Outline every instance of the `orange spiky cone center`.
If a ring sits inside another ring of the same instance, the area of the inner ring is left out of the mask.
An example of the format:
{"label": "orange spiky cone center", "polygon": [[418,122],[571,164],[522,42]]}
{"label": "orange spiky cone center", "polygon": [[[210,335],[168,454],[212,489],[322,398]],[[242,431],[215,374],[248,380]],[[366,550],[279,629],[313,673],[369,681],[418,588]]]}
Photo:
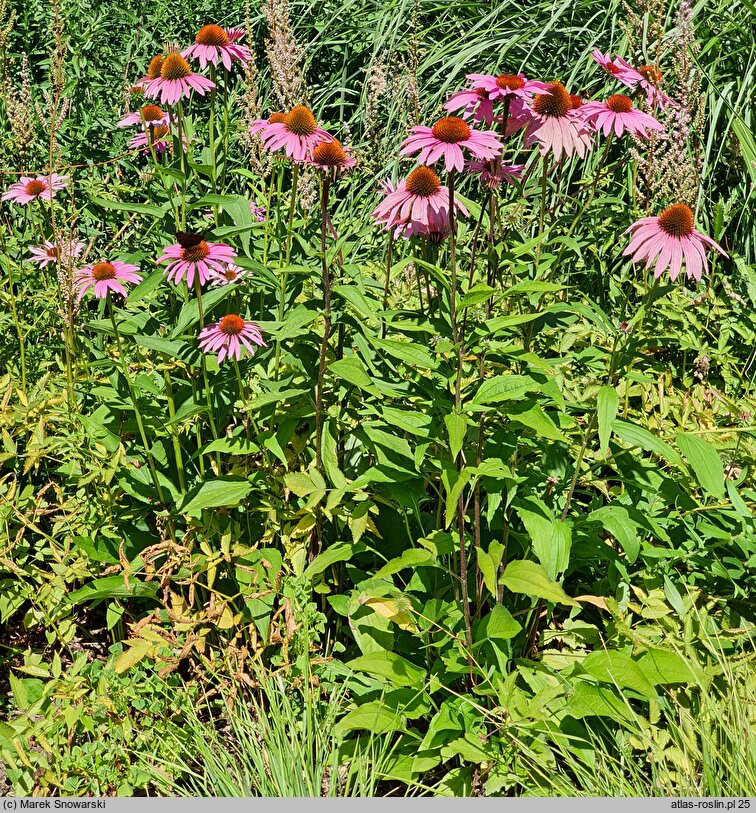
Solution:
{"label": "orange spiky cone center", "polygon": [[219,323],[219,328],[222,333],[229,336],[239,335],[244,328],[245,323],[241,317],[235,314],[229,314],[223,317],[222,317]]}
{"label": "orange spiky cone center", "polygon": [[432,128],[432,134],[434,138],[446,143],[458,143],[469,139],[471,132],[471,128],[460,118],[455,116],[443,117],[435,123]]}
{"label": "orange spiky cone center", "polygon": [[228,45],[229,41],[228,36],[223,28],[214,24],[209,24],[202,27],[196,36],[195,43],[200,45],[215,46],[223,46]]}
{"label": "orange spiky cone center", "polygon": [[268,120],[268,124],[282,123],[286,123],[287,118],[286,114],[280,112],[276,112],[271,115]]}
{"label": "orange spiky cone center", "polygon": [[649,82],[654,85],[658,85],[662,79],[662,75],[659,69],[652,65],[643,65],[638,68],[638,72]]}
{"label": "orange spiky cone center", "polygon": [[239,275],[237,271],[230,267],[225,270],[224,275],[229,282],[233,282]]}
{"label": "orange spiky cone center", "polygon": [[105,262],[101,262],[92,267],[92,276],[95,280],[100,281],[112,279],[116,278],[116,269],[111,263]]}
{"label": "orange spiky cone center", "polygon": [[27,183],[24,187],[26,194],[33,196],[37,196],[46,191],[47,185],[44,181],[40,180],[32,180]]}
{"label": "orange spiky cone center", "polygon": [[550,82],[548,84],[551,92],[550,95],[545,94],[537,95],[533,102],[533,109],[540,115],[548,117],[562,117],[566,115],[568,111],[572,109],[570,96],[561,82]]}
{"label": "orange spiky cone center", "polygon": [[156,55],[151,60],[148,68],[147,75],[150,80],[156,79],[160,77],[164,57],[160,55]]}
{"label": "orange spiky cone center", "polygon": [[190,75],[191,69],[187,61],[177,53],[170,53],[164,58],[160,74],[163,79],[170,80],[177,80],[185,78]]}
{"label": "orange spiky cone center", "polygon": [[570,101],[570,105],[571,109],[575,110],[580,108],[584,103],[583,99],[579,96],[575,94],[569,93]]}
{"label": "orange spiky cone center", "polygon": [[502,74],[496,78],[496,83],[499,88],[506,90],[518,90],[523,88],[525,83],[523,79],[517,75]]}
{"label": "orange spiky cone center", "polygon": [[325,142],[316,146],[313,151],[313,160],[318,164],[329,167],[337,167],[341,166],[347,161],[347,157],[338,140],[334,139],[333,141]]}
{"label": "orange spiky cone center", "polygon": [[210,251],[208,244],[205,240],[202,240],[195,245],[182,248],[182,260],[189,262],[199,262],[205,259],[209,255]]}
{"label": "orange spiky cone center", "polygon": [[286,115],[284,123],[287,130],[292,133],[299,136],[312,136],[315,132],[317,128],[316,121],[311,111],[306,106],[296,106]]}
{"label": "orange spiky cone center", "polygon": [[440,181],[436,173],[427,167],[421,166],[412,171],[407,178],[406,183],[406,187],[407,191],[414,195],[422,197],[429,197],[437,192],[441,186]]}
{"label": "orange spiky cone center", "polygon": [[152,134],[153,140],[163,139],[169,132],[169,126],[162,124],[164,125],[159,125],[152,128]]}
{"label": "orange spiky cone center", "polygon": [[629,113],[632,109],[632,103],[631,99],[624,95],[620,94],[610,96],[606,103],[609,109],[616,113]]}
{"label": "orange spiky cone center", "polygon": [[149,104],[142,107],[140,113],[144,122],[148,123],[160,121],[164,118],[165,115],[161,108],[156,105]]}
{"label": "orange spiky cone center", "polygon": [[692,210],[686,204],[673,204],[662,211],[658,218],[658,223],[661,229],[671,236],[678,237],[683,237],[688,235],[694,230],[694,218]]}

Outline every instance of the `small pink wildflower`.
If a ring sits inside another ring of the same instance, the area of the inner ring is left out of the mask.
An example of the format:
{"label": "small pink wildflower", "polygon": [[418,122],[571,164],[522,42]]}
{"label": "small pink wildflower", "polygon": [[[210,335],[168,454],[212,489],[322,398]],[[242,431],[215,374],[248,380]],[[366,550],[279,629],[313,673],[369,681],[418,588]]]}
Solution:
{"label": "small pink wildflower", "polygon": [[420,164],[431,165],[443,158],[447,171],[456,170],[461,172],[464,168],[464,149],[477,159],[493,159],[499,155],[503,147],[497,134],[491,130],[481,131],[473,129],[461,117],[449,116],[439,119],[432,127],[418,126],[412,127],[412,134],[402,143],[400,155],[412,155],[419,152],[418,160]]}
{"label": "small pink wildflower", "polygon": [[106,298],[110,290],[127,297],[127,292],[121,282],[136,284],[142,281],[142,276],[135,272],[140,271],[138,266],[117,261],[111,262],[102,262],[85,266],[76,273],[75,285],[79,291],[78,296],[80,302],[88,288],[93,287],[95,298]]}
{"label": "small pink wildflower", "polygon": [[617,138],[628,132],[635,136],[648,137],[647,130],[660,130],[664,127],[653,117],[633,107],[632,102],[627,96],[619,94],[609,97],[606,102],[594,101],[585,103],[580,109],[580,114],[583,119],[592,123],[597,131],[602,131],[604,136],[609,136],[613,131]]}
{"label": "small pink wildflower", "polygon": [[[401,180],[391,192],[390,182],[383,184],[386,196],[371,214],[372,218],[384,224],[386,229],[401,228],[402,232],[411,226],[415,233],[420,225],[432,230],[442,231],[445,223],[449,222],[449,189],[442,185],[436,173],[426,166],[420,166],[411,172],[406,179]],[[469,213],[458,199],[455,199],[455,209],[465,215]]]}
{"label": "small pink wildflower", "polygon": [[650,65],[644,65],[635,70],[627,61],[619,57],[611,60],[608,53],[604,55],[599,49],[595,49],[592,54],[595,61],[608,73],[613,76],[620,82],[628,87],[633,88],[640,87],[646,94],[648,103],[661,109],[672,102],[669,96],[662,92],[658,87],[662,80],[662,74],[656,66]]}
{"label": "small pink wildflower", "polygon": [[3,193],[1,199],[25,205],[34,200],[39,199],[50,201],[54,198],[57,191],[64,189],[68,180],[68,176],[60,176],[55,172],[48,176],[42,176],[32,177],[22,176],[19,182],[11,184],[7,191]]}
{"label": "small pink wildflower", "polygon": [[217,323],[205,327],[199,334],[199,342],[201,350],[206,354],[217,352],[219,365],[227,358],[241,360],[242,347],[246,348],[252,356],[256,352],[253,346],[266,347],[259,325],[253,322],[245,320],[236,314],[228,314],[220,319]]}
{"label": "small pink wildflower", "polygon": [[176,234],[178,242],[165,248],[158,262],[170,261],[164,272],[170,281],[177,285],[186,277],[187,286],[192,287],[196,274],[201,285],[207,283],[213,271],[223,275],[227,266],[232,264],[237,255],[231,247],[222,243],[207,243],[202,234],[180,232]]}
{"label": "small pink wildflower", "polygon": [[207,91],[215,87],[215,83],[209,79],[192,72],[188,63],[179,53],[170,53],[162,59],[159,78],[149,79],[145,84],[145,97],[154,98],[160,97],[161,104],[175,104],[182,98],[189,98],[193,90],[203,96]]}
{"label": "small pink wildflower", "polygon": [[251,58],[250,48],[234,43],[245,35],[245,31],[241,28],[224,28],[213,23],[202,27],[196,36],[194,45],[188,47],[181,52],[181,56],[185,58],[190,57],[198,59],[201,68],[205,69],[209,63],[215,66],[220,62],[230,72],[233,61],[248,62]]}
{"label": "small pink wildflower", "polygon": [[677,279],[684,261],[687,277],[700,281],[703,273],[708,273],[706,254],[707,245],[714,248],[727,258],[725,251],[714,241],[694,228],[694,218],[692,210],[686,204],[673,204],[662,211],[659,216],[643,218],[632,224],[624,233],[632,233],[633,237],[623,253],[634,263],[646,261],[645,268],[648,269],[655,260],[654,275],[658,279],[668,268],[673,282]]}
{"label": "small pink wildflower", "polygon": [[73,241],[64,241],[60,246],[50,241],[46,241],[40,246],[29,246],[31,256],[30,261],[38,264],[40,268],[45,268],[48,264],[60,262],[65,263],[71,259],[78,258],[86,246],[83,242]]}
{"label": "small pink wildflower", "polygon": [[525,131],[524,144],[527,149],[538,142],[542,157],[551,151],[555,160],[559,160],[563,156],[569,157],[576,153],[583,159],[593,145],[593,139],[590,131],[580,115],[573,110],[571,97],[560,82],[550,82],[548,94],[536,96],[532,103],[533,116]]}
{"label": "small pink wildflower", "polygon": [[307,107],[300,105],[295,107],[285,116],[283,121],[270,122],[259,132],[264,145],[269,151],[274,152],[283,148],[287,156],[295,162],[303,162],[312,158],[314,148],[319,144],[333,140],[332,136],[318,126],[312,113]]}

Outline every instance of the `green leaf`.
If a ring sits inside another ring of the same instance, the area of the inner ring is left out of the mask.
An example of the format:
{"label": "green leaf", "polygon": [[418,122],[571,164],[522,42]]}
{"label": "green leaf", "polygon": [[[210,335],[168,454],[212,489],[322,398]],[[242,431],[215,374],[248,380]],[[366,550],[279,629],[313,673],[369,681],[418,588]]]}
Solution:
{"label": "green leaf", "polygon": [[452,413],[444,417],[444,421],[447,429],[452,459],[455,460],[462,448],[466,436],[467,424],[465,417],[458,413]]}
{"label": "green leaf", "polygon": [[600,444],[600,453],[602,457],[606,456],[609,442],[617,412],[619,400],[617,392],[615,388],[610,386],[602,386],[599,391],[597,398],[598,431]]}
{"label": "green leaf", "polygon": [[628,655],[618,651],[612,651],[596,650],[588,655],[581,663],[582,669],[590,675],[600,681],[606,683],[611,683],[621,688],[631,689],[648,698],[656,698],[656,692],[653,685],[638,662],[633,661]]}
{"label": "green leaf", "polygon": [[638,663],[649,681],[657,685],[665,685],[681,683],[693,683],[701,681],[701,677],[687,659],[675,652],[661,649],[650,649],[639,659]]}
{"label": "green leaf", "polygon": [[437,360],[426,350],[418,345],[404,342],[373,337],[370,340],[371,344],[384,350],[396,358],[420,369],[435,369],[439,366]]}
{"label": "green leaf", "polygon": [[135,343],[142,347],[156,351],[174,357],[179,357],[188,347],[187,342],[176,340],[171,340],[157,336],[137,334],[135,334],[134,339]]}
{"label": "green leaf", "polygon": [[475,625],[475,642],[479,643],[489,639],[498,640],[507,640],[515,637],[522,629],[521,625],[503,605],[497,605]]}
{"label": "green leaf", "polygon": [[592,685],[581,680],[575,686],[574,691],[567,704],[565,710],[568,714],[576,719],[580,719],[590,716],[609,717],[630,724],[635,723],[635,715],[627,702],[611,689]]}
{"label": "green leaf", "polygon": [[637,530],[638,526],[625,506],[615,503],[602,507],[590,513],[586,518],[587,522],[595,521],[600,523],[605,530],[619,542],[625,552],[628,562],[634,563],[639,555],[641,540]]}
{"label": "green leaf", "polygon": [[315,558],[305,570],[303,576],[307,578],[311,578],[322,573],[328,568],[334,564],[341,561],[348,561],[351,557],[354,551],[354,547],[350,544],[346,543],[340,543],[331,546]]}
{"label": "green leaf", "polygon": [[419,667],[393,652],[382,651],[366,654],[349,661],[346,665],[354,670],[365,672],[377,678],[384,678],[393,684],[399,686],[418,687],[422,685],[426,676],[425,669]]}
{"label": "green leaf", "polygon": [[338,360],[329,365],[328,371],[337,377],[346,381],[351,384],[376,396],[381,398],[381,394],[366,371],[364,365],[358,358],[352,356],[350,357]]}
{"label": "green leaf", "polygon": [[435,556],[430,551],[423,549],[413,548],[404,551],[401,556],[391,560],[381,567],[375,575],[375,578],[384,578],[399,572],[406,568],[412,568],[426,566],[437,567],[439,566]]}
{"label": "green leaf", "polygon": [[720,500],[725,498],[725,481],[723,464],[719,454],[713,446],[703,439],[688,433],[677,433],[676,438],[676,443],[687,459],[703,491]]}
{"label": "green leaf", "polygon": [[566,442],[566,438],[553,421],[547,414],[540,405],[537,404],[528,409],[520,411],[505,410],[510,420],[521,423],[527,427],[534,430],[539,437],[551,440],[563,441]]}
{"label": "green leaf", "polygon": [[508,564],[500,580],[503,585],[513,593],[537,597],[545,600],[570,606],[580,606],[579,603],[570,598],[564,591],[560,585],[550,579],[541,565],[528,560],[514,560]]}
{"label": "green leaf", "polygon": [[481,303],[491,298],[496,291],[485,283],[479,282],[470,289],[462,298],[459,304],[460,308],[470,307]]}
{"label": "green leaf", "polygon": [[648,452],[658,455],[679,468],[684,468],[683,460],[675,449],[644,428],[622,420],[616,419],[613,426],[614,434],[631,446],[638,446]]}
{"label": "green leaf", "polygon": [[252,488],[252,484],[247,478],[232,476],[223,476],[204,482],[198,487],[190,491],[179,508],[179,512],[190,516],[199,517],[204,509],[224,507],[236,507],[248,495]]}
{"label": "green leaf", "polygon": [[482,405],[507,400],[514,400],[521,399],[527,392],[538,389],[539,384],[527,376],[515,375],[500,375],[483,381],[472,400],[472,403]]}
{"label": "green leaf", "polygon": [[391,731],[397,731],[406,727],[406,722],[398,711],[386,707],[383,702],[376,700],[363,703],[357,708],[350,711],[339,720],[335,728],[338,733],[342,734],[357,730],[366,730],[375,735],[384,734]]}
{"label": "green leaf", "polygon": [[515,504],[515,509],[520,517],[531,539],[533,550],[541,563],[544,567],[549,578],[556,579],[558,574],[562,573],[568,568],[572,538],[571,526],[561,520],[554,519],[549,508],[539,500],[532,498]]}
{"label": "green leaf", "polygon": [[151,216],[156,218],[164,215],[170,203],[166,203],[162,208],[151,204],[143,204],[104,199],[97,197],[91,197],[89,202],[107,209],[137,213]]}
{"label": "green leaf", "polygon": [[122,598],[143,597],[154,598],[157,592],[158,583],[154,581],[150,582],[144,582],[130,576],[128,588],[125,583],[122,575],[115,575],[97,579],[67,595],[66,600],[74,605],[88,601],[96,601],[109,598]]}

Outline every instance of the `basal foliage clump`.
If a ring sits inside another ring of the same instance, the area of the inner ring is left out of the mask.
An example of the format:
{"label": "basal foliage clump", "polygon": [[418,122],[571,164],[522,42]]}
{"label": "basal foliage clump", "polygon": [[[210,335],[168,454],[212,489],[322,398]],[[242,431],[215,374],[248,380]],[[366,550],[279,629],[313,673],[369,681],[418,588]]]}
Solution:
{"label": "basal foliage clump", "polygon": [[[359,73],[367,95],[363,118],[329,102],[285,1],[265,0],[261,29],[248,8],[245,27],[207,23],[128,64],[126,110],[106,112],[114,147],[87,146],[69,79],[81,55],[68,52],[63,10],[53,4],[49,78],[36,100],[21,59],[21,90],[10,90],[1,6],[0,49],[7,142],[17,147],[3,186],[0,228],[3,314],[0,480],[0,641],[10,666],[0,754],[16,793],[417,793],[451,795],[585,792],[746,795],[755,772],[752,752],[726,782],[712,779],[737,753],[727,727],[754,726],[752,592],[756,561],[753,397],[756,279],[737,197],[711,199],[721,163],[700,158],[706,119],[690,6],[682,0],[671,32],[659,3],[629,18],[627,59],[594,44],[575,62],[547,68],[535,33],[531,60],[496,65],[483,48],[468,66],[449,60],[453,89],[424,63],[420,39],[440,21],[413,9],[406,53],[381,55]],[[46,142],[20,142],[21,103],[45,109]],[[313,767],[288,764],[284,742],[316,757]],[[99,73],[92,82],[116,85],[124,77]],[[389,87],[404,95],[387,111]],[[729,120],[742,145],[742,118]],[[265,53],[270,85],[256,64]]]}

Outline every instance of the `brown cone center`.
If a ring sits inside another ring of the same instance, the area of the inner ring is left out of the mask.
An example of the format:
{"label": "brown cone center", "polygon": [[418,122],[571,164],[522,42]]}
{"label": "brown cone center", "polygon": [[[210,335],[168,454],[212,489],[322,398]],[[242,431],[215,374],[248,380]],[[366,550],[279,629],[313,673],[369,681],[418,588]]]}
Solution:
{"label": "brown cone center", "polygon": [[196,36],[195,41],[196,44],[211,46],[223,46],[228,45],[229,41],[228,36],[222,27],[214,24],[210,24],[202,27]]}
{"label": "brown cone center", "polygon": [[504,90],[518,90],[523,88],[525,83],[523,79],[517,75],[502,74],[496,78],[496,83],[498,87]]}
{"label": "brown cone center", "polygon": [[161,69],[161,78],[168,80],[177,80],[185,78],[191,73],[191,69],[187,61],[177,53],[172,53],[167,55],[163,61]]}
{"label": "brown cone center", "polygon": [[292,133],[299,136],[310,136],[314,134],[317,128],[316,121],[311,111],[306,106],[295,106],[288,114],[285,118],[284,124],[287,130]]}
{"label": "brown cone center", "polygon": [[469,139],[471,132],[470,127],[460,117],[451,116],[440,119],[436,122],[432,129],[432,134],[434,138],[446,143],[458,143]]}
{"label": "brown cone center", "polygon": [[165,115],[161,108],[155,105],[150,104],[142,107],[141,110],[141,116],[144,122],[154,122],[162,120]]}
{"label": "brown cone center", "polygon": [[92,270],[92,275],[95,280],[100,281],[112,279],[116,277],[116,268],[110,263],[106,262],[102,262],[95,265]]}
{"label": "brown cone center", "polygon": [[229,336],[239,335],[244,328],[244,321],[240,316],[233,314],[229,314],[223,317],[222,317],[219,323],[219,328],[222,333]]}
{"label": "brown cone center", "polygon": [[33,196],[37,196],[46,191],[47,185],[44,181],[40,180],[33,180],[28,182],[25,186],[25,190],[26,194]]}
{"label": "brown cone center", "polygon": [[675,237],[681,237],[689,235],[694,230],[694,218],[692,210],[686,204],[673,204],[662,211],[658,218],[659,227],[668,234]]}
{"label": "brown cone center", "polygon": [[182,260],[189,262],[199,262],[207,258],[210,252],[209,246],[205,240],[201,240],[197,245],[182,247]]}
{"label": "brown cone center", "polygon": [[661,81],[662,75],[659,69],[652,65],[643,65],[638,68],[638,72],[649,82],[654,85],[658,85]]}
{"label": "brown cone center", "polygon": [[161,69],[164,61],[164,57],[160,55],[156,55],[151,60],[148,68],[147,75],[150,80],[156,79],[161,76]]}
{"label": "brown cone center", "polygon": [[333,141],[325,142],[316,146],[313,151],[313,160],[318,164],[329,167],[337,167],[341,166],[347,161],[347,157],[338,140],[334,139]]}
{"label": "brown cone center", "polygon": [[606,103],[609,109],[616,113],[629,113],[632,109],[632,102],[628,97],[620,94],[610,96]]}
{"label": "brown cone center", "polygon": [[437,174],[427,167],[421,166],[412,171],[407,178],[406,183],[406,190],[412,194],[422,197],[429,197],[437,192],[440,187],[440,182]]}
{"label": "brown cone center", "polygon": [[271,115],[268,120],[268,124],[282,123],[286,123],[287,118],[286,114],[280,112],[276,112]]}
{"label": "brown cone center", "polygon": [[548,83],[552,95],[541,94],[536,96],[533,102],[533,109],[540,115],[550,117],[562,117],[566,115],[568,111],[572,109],[570,96],[563,85],[557,81]]}

